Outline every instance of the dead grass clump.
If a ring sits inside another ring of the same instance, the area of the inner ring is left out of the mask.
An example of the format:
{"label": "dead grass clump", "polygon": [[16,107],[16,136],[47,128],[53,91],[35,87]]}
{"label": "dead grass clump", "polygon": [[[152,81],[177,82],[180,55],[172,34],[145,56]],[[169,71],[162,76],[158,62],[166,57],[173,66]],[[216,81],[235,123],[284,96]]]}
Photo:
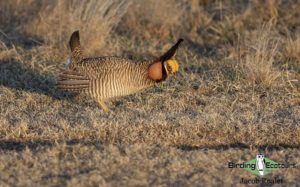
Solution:
{"label": "dead grass clump", "polygon": [[245,27],[252,28],[256,28],[256,24],[257,25],[272,19],[276,23],[279,18],[279,13],[278,13],[280,4],[278,1],[272,0],[261,1],[259,0],[255,0],[253,1],[249,1],[249,5],[246,11],[245,10],[241,16],[241,20],[244,22],[245,26]]}
{"label": "dead grass clump", "polygon": [[250,81],[251,84],[258,84],[267,87],[271,87],[274,83],[276,79],[280,76],[280,72],[276,70],[273,66],[276,57],[278,52],[279,52],[278,47],[278,39],[271,37],[271,31],[272,27],[269,23],[268,25],[264,26],[257,32],[253,35],[251,39],[250,44],[244,47],[247,50],[244,52],[244,56],[240,57],[240,63],[242,72],[244,75],[246,80]]}
{"label": "dead grass clump", "polygon": [[[185,9],[184,13],[181,17],[181,23],[182,27],[186,28],[190,28],[185,30],[184,29],[184,33],[188,35],[192,40],[196,40],[194,39],[202,36],[202,34],[198,34],[205,32],[210,26],[212,22],[212,16],[207,13],[205,6],[206,6],[210,3],[209,2],[200,0],[189,0],[185,2]],[[207,36],[208,35],[204,36],[207,37]]]}
{"label": "dead grass clump", "polygon": [[6,61],[16,58],[18,54],[17,53],[14,47],[13,49],[9,49],[1,51],[0,52],[0,61]]}
{"label": "dead grass clump", "polygon": [[17,59],[20,58],[19,54],[17,52],[16,48],[13,46],[12,48],[8,48],[4,42],[0,41],[0,61],[8,61],[13,59]]}
{"label": "dead grass clump", "polygon": [[166,0],[162,3],[161,1],[143,0],[135,0],[132,4],[129,11],[125,14],[124,21],[119,28],[121,31],[133,33],[137,36],[141,37],[148,40],[152,38],[157,38],[161,40],[168,38],[178,26],[180,18],[184,12],[180,7],[178,1],[172,0]]}
{"label": "dead grass clump", "polygon": [[0,32],[1,30],[0,36],[4,35],[6,39],[13,39],[20,36],[17,35],[18,32],[22,32],[22,31],[26,26],[28,22],[38,15],[37,12],[39,9],[42,1],[30,0],[11,0],[9,1],[0,1],[0,5],[1,9],[0,14]]}
{"label": "dead grass clump", "polygon": [[293,40],[290,38],[287,42],[286,46],[285,47],[285,51],[286,55],[284,55],[290,58],[290,59],[294,59],[298,61],[299,64],[300,62],[300,35],[294,40]]}
{"label": "dead grass clump", "polygon": [[80,30],[83,43],[86,43],[85,48],[87,52],[94,52],[104,47],[105,41],[110,34],[112,30],[118,23],[123,15],[127,10],[129,2],[124,0],[113,0],[109,1],[103,0],[88,0],[80,1],[82,0],[58,1],[53,2],[45,1],[43,5],[44,8],[39,11],[40,17],[37,17],[33,23],[28,27],[27,31],[42,38],[52,45],[58,46],[64,49],[71,33],[75,30]]}

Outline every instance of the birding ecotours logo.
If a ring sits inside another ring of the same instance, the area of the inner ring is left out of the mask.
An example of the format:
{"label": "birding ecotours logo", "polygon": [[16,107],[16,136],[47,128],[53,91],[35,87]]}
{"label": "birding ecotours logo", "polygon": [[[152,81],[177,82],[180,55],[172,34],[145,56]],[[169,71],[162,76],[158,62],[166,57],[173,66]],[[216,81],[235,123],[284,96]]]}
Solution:
{"label": "birding ecotours logo", "polygon": [[262,177],[270,173],[275,170],[279,169],[288,168],[296,168],[296,164],[294,162],[293,164],[289,163],[278,163],[270,159],[265,157],[265,155],[261,154],[257,154],[255,158],[246,162],[241,163],[229,162],[228,163],[228,168],[241,168],[246,170],[257,176]]}
{"label": "birding ecotours logo", "polygon": [[[278,166],[279,165],[278,163],[267,158],[262,154],[257,154],[255,159],[253,159],[245,163],[245,167],[244,169],[258,176],[264,176],[270,173],[274,170],[278,169],[277,165]],[[249,166],[251,167],[246,167]]]}

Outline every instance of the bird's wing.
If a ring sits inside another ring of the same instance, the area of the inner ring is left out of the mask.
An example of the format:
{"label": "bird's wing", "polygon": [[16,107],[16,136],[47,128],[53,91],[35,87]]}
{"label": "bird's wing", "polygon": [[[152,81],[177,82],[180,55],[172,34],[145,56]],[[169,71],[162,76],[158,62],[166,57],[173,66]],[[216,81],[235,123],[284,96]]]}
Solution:
{"label": "bird's wing", "polygon": [[86,58],[79,62],[73,69],[78,72],[90,78],[94,78],[98,77],[99,74],[103,72],[114,71],[121,69],[123,69],[133,64],[134,62],[128,59],[117,57],[96,57],[94,58]]}

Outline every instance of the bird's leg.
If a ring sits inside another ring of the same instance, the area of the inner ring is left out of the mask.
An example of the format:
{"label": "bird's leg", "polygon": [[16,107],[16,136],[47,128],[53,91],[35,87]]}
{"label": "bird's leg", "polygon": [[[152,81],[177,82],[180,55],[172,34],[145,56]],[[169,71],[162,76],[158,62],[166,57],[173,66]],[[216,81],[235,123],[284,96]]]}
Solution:
{"label": "bird's leg", "polygon": [[97,101],[99,105],[104,111],[105,112],[109,112],[109,110],[107,106],[106,105],[103,100],[99,99]]}

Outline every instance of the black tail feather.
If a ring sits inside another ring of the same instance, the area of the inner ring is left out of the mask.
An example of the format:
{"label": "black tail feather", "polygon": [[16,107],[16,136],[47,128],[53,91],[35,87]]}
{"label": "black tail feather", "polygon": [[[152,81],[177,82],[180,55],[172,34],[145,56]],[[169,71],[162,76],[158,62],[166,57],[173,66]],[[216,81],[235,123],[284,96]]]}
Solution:
{"label": "black tail feather", "polygon": [[72,52],[77,48],[75,47],[80,47],[80,40],[79,31],[77,30],[78,31],[74,31],[71,36],[70,39],[69,44]]}
{"label": "black tail feather", "polygon": [[159,58],[159,60],[163,62],[170,59],[175,56],[176,52],[178,48],[181,43],[181,42],[185,41],[181,38],[180,38],[175,45],[170,48],[166,53]]}

